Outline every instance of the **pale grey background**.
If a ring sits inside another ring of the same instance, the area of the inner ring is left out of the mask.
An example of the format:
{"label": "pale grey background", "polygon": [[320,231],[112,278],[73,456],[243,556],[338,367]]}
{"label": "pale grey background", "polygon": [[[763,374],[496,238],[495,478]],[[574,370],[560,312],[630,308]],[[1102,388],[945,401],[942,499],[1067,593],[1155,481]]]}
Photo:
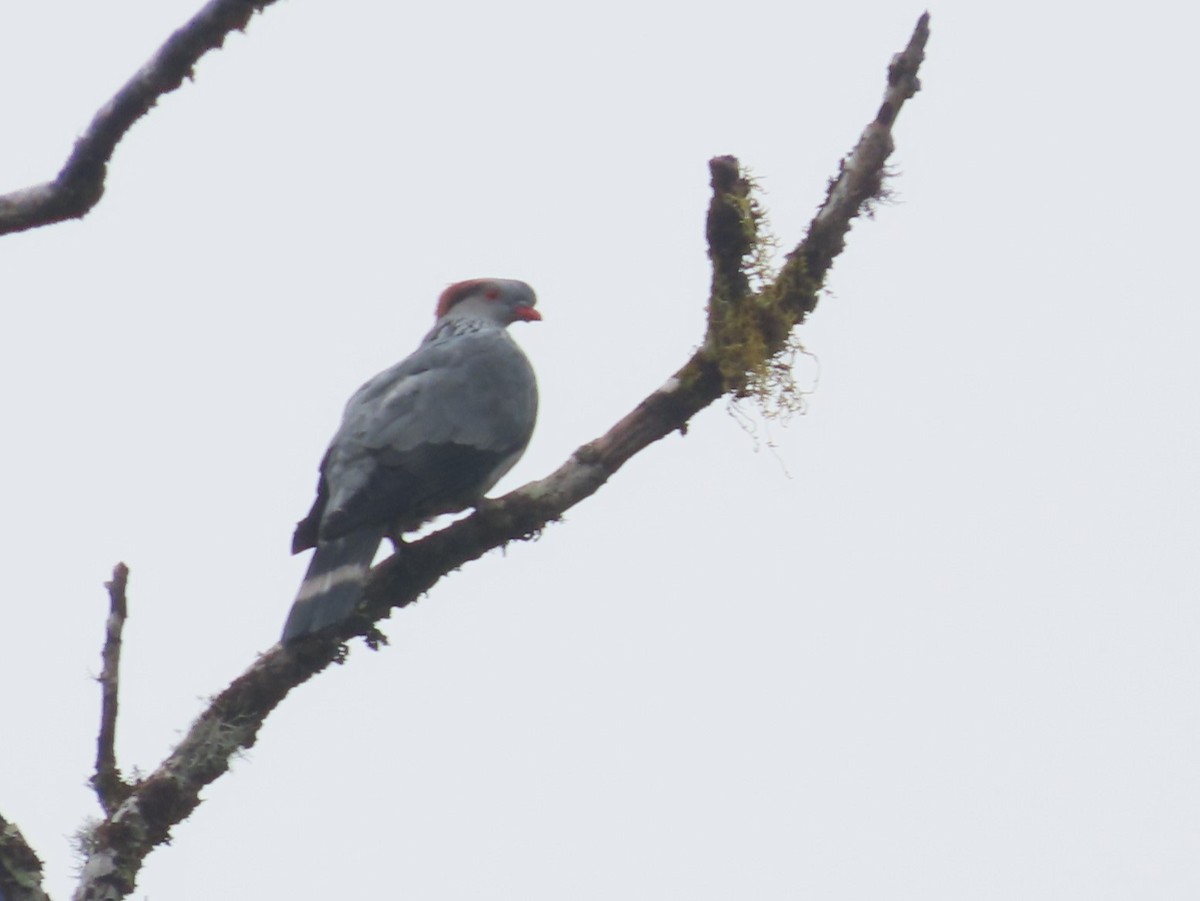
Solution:
{"label": "pale grey background", "polygon": [[[694,899],[1189,899],[1200,896],[1197,403],[1195,6],[947,1],[935,7],[925,86],[897,127],[898,204],[857,225],[803,340],[822,362],[807,416],[748,435],[721,406],[646,453],[539,542],[490,555],[387,624],[393,647],[353,658],[296,692],[142,875],[138,898]],[[540,373],[544,409],[531,449],[502,489],[545,474],[675,370],[702,335],[708,157],[734,152],[761,177],[775,230],[787,246],[799,239],[832,171],[878,106],[889,56],[903,46],[922,7],[893,2],[591,5],[446,3],[437,10],[382,3],[294,1],[268,10],[137,127],[117,151],[105,199],[87,219],[0,240],[5,580],[0,810],[42,851],[56,898],[70,894],[69,833],[97,809],[85,785],[94,751],[104,579],[118,559],[133,567],[119,752],[125,767],[156,765],[204,703],[275,639],[305,562],[287,555],[291,527],[310,502],[317,462],[349,392],[416,344],[445,283],[482,274],[525,278],[538,288],[546,322],[516,331]],[[93,112],[198,5],[198,0],[44,1],[2,7],[0,188],[49,178]]]}

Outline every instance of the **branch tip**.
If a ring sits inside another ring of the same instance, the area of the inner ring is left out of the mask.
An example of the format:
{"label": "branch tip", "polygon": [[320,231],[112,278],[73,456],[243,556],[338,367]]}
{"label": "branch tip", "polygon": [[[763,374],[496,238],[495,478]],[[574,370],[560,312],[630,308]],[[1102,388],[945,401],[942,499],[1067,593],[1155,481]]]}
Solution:
{"label": "branch tip", "polygon": [[801,323],[814,308],[832,263],[844,248],[846,236],[855,217],[872,209],[872,204],[885,195],[886,162],[894,149],[892,127],[905,102],[913,97],[920,88],[918,76],[929,34],[930,17],[927,11],[919,18],[905,49],[894,56],[888,69],[887,88],[877,116],[864,130],[853,150],[840,163],[837,177],[830,183],[826,198],[811,223],[806,237],[790,254],[771,291],[778,301],[794,309]]}
{"label": "branch tip", "polygon": [[755,250],[758,228],[758,212],[751,196],[751,181],[744,176],[738,159],[730,154],[713,158],[709,161],[712,195],[706,219],[706,235],[713,272],[708,314],[709,343],[713,340],[726,310],[731,306],[739,304],[750,292],[750,280],[746,260]]}
{"label": "branch tip", "polygon": [[97,754],[94,774],[91,781],[101,807],[111,816],[132,789],[122,778],[116,761],[115,744],[119,697],[119,669],[123,629],[127,615],[127,602],[126,593],[129,571],[123,561],[114,567],[111,581],[104,583],[109,595],[109,614],[106,621],[105,640],[102,652],[102,671],[99,679],[102,693],[100,726],[97,741]]}

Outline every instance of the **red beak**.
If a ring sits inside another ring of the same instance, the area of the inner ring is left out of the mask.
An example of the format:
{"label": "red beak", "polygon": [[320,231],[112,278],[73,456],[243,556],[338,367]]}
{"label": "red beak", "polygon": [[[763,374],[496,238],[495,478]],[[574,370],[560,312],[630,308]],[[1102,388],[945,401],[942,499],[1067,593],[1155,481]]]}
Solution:
{"label": "red beak", "polygon": [[542,316],[537,310],[530,306],[519,306],[514,309],[516,320],[523,321],[542,321]]}

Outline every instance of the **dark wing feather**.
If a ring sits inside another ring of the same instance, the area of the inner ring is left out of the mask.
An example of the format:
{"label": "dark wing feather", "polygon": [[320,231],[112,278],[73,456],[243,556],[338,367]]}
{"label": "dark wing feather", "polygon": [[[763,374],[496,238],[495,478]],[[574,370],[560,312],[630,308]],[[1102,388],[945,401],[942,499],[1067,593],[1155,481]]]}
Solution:
{"label": "dark wing feather", "polygon": [[458,511],[477,501],[514,463],[529,441],[536,412],[536,383],[527,360],[506,332],[493,330],[422,345],[413,355],[367,382],[348,402],[342,424],[323,460],[317,498],[308,516],[296,527],[293,550],[302,550],[368,526],[388,525],[405,531],[440,513]]}
{"label": "dark wing feather", "polygon": [[329,495],[328,486],[324,471],[329,456],[327,452],[321,463],[316,497],[313,504],[305,518],[298,523],[294,532],[292,546],[292,555],[317,546],[321,520]]}
{"label": "dark wing feather", "polygon": [[379,459],[349,503],[339,508],[325,511],[320,523],[319,535],[322,541],[338,538],[364,527],[384,523],[403,531],[414,528],[424,521],[440,514],[462,510],[474,503],[495,481],[489,477],[511,455],[451,443],[424,446],[392,456],[390,463]]}

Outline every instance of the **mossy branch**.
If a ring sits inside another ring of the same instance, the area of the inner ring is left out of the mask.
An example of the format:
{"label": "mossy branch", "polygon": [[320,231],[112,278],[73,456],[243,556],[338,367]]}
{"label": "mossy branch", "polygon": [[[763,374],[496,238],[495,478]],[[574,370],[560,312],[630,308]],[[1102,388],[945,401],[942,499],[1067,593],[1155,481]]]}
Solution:
{"label": "mossy branch", "polygon": [[[742,174],[736,157],[722,156],[711,160],[714,196],[709,211],[708,239],[714,274],[708,309],[708,331],[704,350],[718,367],[725,389],[740,397],[755,395],[768,407],[791,408],[797,391],[789,373],[793,331],[815,308],[833,261],[842,252],[852,221],[885,197],[886,162],[894,148],[892,127],[904,103],[920,89],[918,74],[929,35],[929,13],[922,14],[907,47],[891,60],[884,100],[874,120],[867,126],[852,152],[839,163],[838,175],[830,182],[826,198],[812,221],[805,239],[790,252],[778,273],[771,277],[763,264],[773,248],[761,234],[764,215],[752,193],[753,182]],[[749,290],[755,279],[762,285],[755,291]]]}

